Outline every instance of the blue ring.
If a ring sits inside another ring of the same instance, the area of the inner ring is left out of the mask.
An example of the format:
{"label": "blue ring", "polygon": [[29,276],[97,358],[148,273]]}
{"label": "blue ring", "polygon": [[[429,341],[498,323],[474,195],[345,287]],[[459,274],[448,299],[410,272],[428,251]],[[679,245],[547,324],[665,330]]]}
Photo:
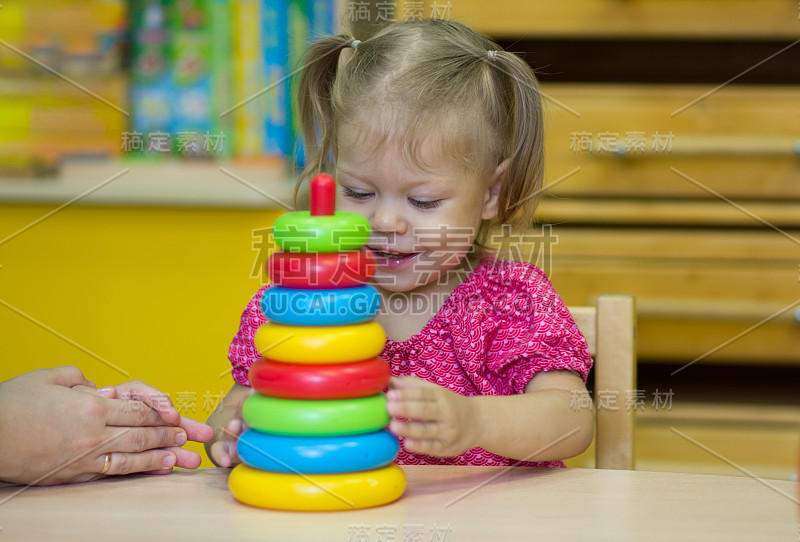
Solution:
{"label": "blue ring", "polygon": [[380,295],[374,287],[366,285],[356,287],[333,289],[297,289],[274,286],[266,290],[261,301],[262,312],[270,321],[281,324],[299,326],[330,326],[354,324],[369,321],[377,314],[380,304]]}
{"label": "blue ring", "polygon": [[385,430],[349,436],[309,437],[284,436],[256,431],[250,429],[241,434],[237,443],[237,452],[243,462],[256,469],[280,472],[294,472],[314,474],[351,472],[374,469],[387,465],[393,461],[398,454],[399,446],[397,439],[389,432]]}

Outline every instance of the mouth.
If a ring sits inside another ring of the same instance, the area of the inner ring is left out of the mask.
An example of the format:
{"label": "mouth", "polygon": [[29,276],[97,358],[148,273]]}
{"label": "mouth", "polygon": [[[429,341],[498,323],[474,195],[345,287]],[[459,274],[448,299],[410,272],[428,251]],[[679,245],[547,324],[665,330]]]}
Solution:
{"label": "mouth", "polygon": [[367,246],[368,249],[375,255],[378,265],[398,266],[413,260],[421,253],[417,252],[406,252],[383,250]]}

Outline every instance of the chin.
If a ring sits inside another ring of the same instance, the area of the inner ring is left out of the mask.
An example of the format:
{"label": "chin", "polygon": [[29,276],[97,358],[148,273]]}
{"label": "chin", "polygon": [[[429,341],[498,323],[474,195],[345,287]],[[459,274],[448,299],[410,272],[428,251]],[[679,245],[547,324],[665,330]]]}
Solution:
{"label": "chin", "polygon": [[437,281],[438,277],[435,278],[423,284],[419,284],[416,277],[405,279],[401,279],[393,275],[383,276],[376,275],[375,280],[375,285],[386,292],[395,293],[409,293],[427,286]]}

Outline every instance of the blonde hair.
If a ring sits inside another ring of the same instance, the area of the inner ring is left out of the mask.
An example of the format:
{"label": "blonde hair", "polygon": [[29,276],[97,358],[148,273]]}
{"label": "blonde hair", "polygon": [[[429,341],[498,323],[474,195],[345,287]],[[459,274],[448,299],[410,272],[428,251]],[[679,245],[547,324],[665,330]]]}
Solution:
{"label": "blonde hair", "polygon": [[[401,141],[408,159],[418,160],[417,148],[433,134],[439,137],[442,150],[459,159],[467,170],[488,178],[505,159],[509,161],[499,195],[498,214],[494,223],[528,226],[532,221],[542,183],[544,164],[544,145],[541,95],[535,75],[526,62],[461,23],[443,20],[393,21],[369,36],[338,35],[323,38],[310,45],[302,59],[297,91],[298,112],[307,159],[297,187],[296,196],[302,183],[317,173],[334,170],[337,153],[337,135],[344,124],[356,127],[358,144],[379,146],[391,138]],[[362,127],[376,120],[384,121],[382,137],[370,132],[367,138]]]}

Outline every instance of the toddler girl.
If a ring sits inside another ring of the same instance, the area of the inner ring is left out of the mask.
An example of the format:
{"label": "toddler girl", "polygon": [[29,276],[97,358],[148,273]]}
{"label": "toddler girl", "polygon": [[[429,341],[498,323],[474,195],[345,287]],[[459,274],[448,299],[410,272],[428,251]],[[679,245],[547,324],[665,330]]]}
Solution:
{"label": "toddler girl", "polygon": [[[389,337],[381,356],[390,364],[393,378],[387,393],[390,429],[401,441],[399,464],[426,464],[562,466],[561,459],[577,455],[587,447],[593,436],[593,411],[574,407],[576,394],[587,394],[584,382],[592,363],[583,337],[544,273],[529,262],[501,261],[482,248],[491,225],[530,225],[543,176],[543,129],[541,95],[534,74],[526,63],[463,25],[447,20],[393,22],[362,41],[348,34],[324,38],[312,44],[305,55],[298,85],[298,104],[308,159],[300,182],[319,172],[333,172],[339,184],[338,209],[362,213],[370,222],[373,232],[368,247],[379,261],[374,281],[384,305],[377,319]],[[229,354],[236,383],[224,401],[224,408],[208,420],[218,435],[208,454],[220,467],[236,464],[235,439],[241,430],[238,405],[250,392],[247,369],[260,357],[254,343],[255,332],[266,320],[259,307],[266,286],[260,289],[247,305]]]}

